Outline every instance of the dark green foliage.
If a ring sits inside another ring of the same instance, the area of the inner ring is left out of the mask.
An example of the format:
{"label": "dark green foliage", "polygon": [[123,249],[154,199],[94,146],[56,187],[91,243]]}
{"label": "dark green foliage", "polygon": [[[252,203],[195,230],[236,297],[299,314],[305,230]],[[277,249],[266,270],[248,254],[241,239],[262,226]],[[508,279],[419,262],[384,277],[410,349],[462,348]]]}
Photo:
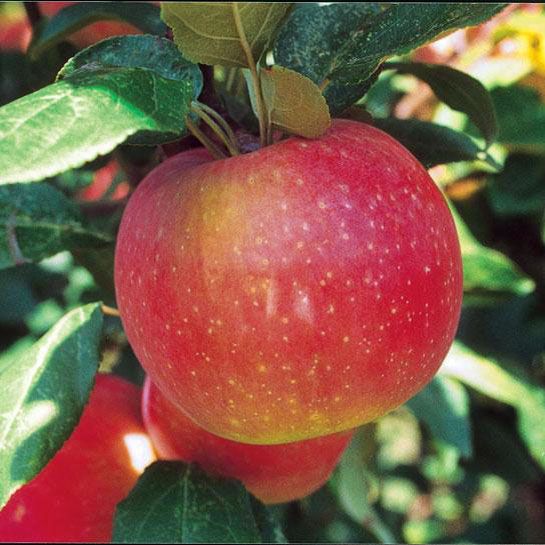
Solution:
{"label": "dark green foliage", "polygon": [[258,504],[238,482],[209,476],[195,466],[176,462],[156,462],[146,470],[127,499],[119,504],[114,527],[114,542],[125,543],[278,543],[282,533],[276,528],[265,507]]}

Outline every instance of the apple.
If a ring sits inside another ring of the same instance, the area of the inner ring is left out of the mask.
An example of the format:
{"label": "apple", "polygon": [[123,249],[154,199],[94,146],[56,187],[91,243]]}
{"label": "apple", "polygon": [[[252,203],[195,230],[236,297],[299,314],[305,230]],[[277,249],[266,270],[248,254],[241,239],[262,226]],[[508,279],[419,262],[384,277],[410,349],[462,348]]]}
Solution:
{"label": "apple", "polygon": [[140,411],[141,389],[114,375],[98,375],[90,399],[76,428],[68,440],[47,465],[33,480],[18,490],[0,512],[0,535],[2,541],[22,542],[105,542],[111,540],[113,520],[116,505],[128,494],[146,465],[152,462],[155,458],[151,444],[142,423]]}
{"label": "apple", "polygon": [[32,32],[22,3],[14,3],[2,2],[0,5],[0,51],[14,51],[21,52],[25,51],[30,41]]}
{"label": "apple", "polygon": [[[109,37],[120,35],[137,34],[142,32],[134,26],[128,23],[120,21],[100,21],[86,26],[80,30],[70,35],[68,39],[79,48],[83,48]],[[77,3],[72,1],[64,2],[39,2],[38,6],[42,14],[48,17],[51,17],[64,8]]]}
{"label": "apple", "polygon": [[[22,4],[14,7],[5,15],[3,13],[0,22],[0,50],[13,50],[25,52],[30,42],[32,35],[32,30]],[[120,35],[137,34],[142,33],[139,29],[129,23],[112,20],[106,20],[90,24],[70,35],[67,39],[79,48],[83,48],[109,37]],[[57,14],[60,10],[78,2],[37,2],[38,8],[41,14],[50,18]]]}
{"label": "apple", "polygon": [[[116,177],[120,174],[120,168],[118,163],[114,158],[104,166],[100,168],[95,172],[92,183],[78,192],[77,197],[81,201],[92,202],[104,199]],[[121,200],[127,196],[130,190],[130,187],[127,181],[122,181],[117,186],[107,200],[114,201]]]}
{"label": "apple", "polygon": [[142,407],[144,422],[159,458],[197,463],[208,473],[240,480],[252,494],[266,504],[286,502],[302,498],[315,491],[326,482],[353,435],[352,431],[281,445],[253,445],[236,442],[213,435],[196,425],[175,405],[167,399],[148,377],[144,385]]}
{"label": "apple", "polygon": [[462,295],[461,254],[455,226],[444,197],[422,165],[398,142],[375,127],[351,120],[334,120],[330,129],[319,139],[289,138],[247,154],[212,161],[203,150],[190,150],[167,160],[150,173],[131,195],[120,225],[115,256],[115,281],[118,307],[129,342],[155,385],[197,424],[213,434],[237,441],[256,444],[286,443],[353,429],[394,409],[419,391],[436,373],[453,340],[459,318]]}

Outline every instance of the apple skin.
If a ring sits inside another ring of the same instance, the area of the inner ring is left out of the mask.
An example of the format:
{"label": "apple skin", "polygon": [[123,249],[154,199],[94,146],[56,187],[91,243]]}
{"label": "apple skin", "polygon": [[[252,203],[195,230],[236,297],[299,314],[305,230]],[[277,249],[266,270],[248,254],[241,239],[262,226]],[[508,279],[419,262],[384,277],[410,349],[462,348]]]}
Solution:
{"label": "apple skin", "polygon": [[[67,441],[42,471],[30,482],[18,490],[0,512],[0,531],[1,541],[23,542],[106,542],[111,540],[113,520],[116,505],[130,492],[143,468],[139,463],[153,462],[155,456],[141,419],[140,409],[141,389],[120,378],[110,375],[97,375],[95,386],[79,423]],[[134,452],[135,444],[143,448],[138,454]],[[133,457],[141,455],[141,461]]]}
{"label": "apple skin", "polygon": [[253,445],[231,441],[212,434],[195,425],[180,409],[167,399],[147,377],[143,390],[142,409],[144,422],[159,458],[197,463],[206,471],[211,474],[240,480],[252,494],[266,504],[282,503],[302,498],[312,493],[326,483],[353,435],[352,431],[281,445]]}
{"label": "apple skin", "polygon": [[255,152],[212,162],[202,150],[185,152],[162,163],[143,180],[129,200],[119,230],[115,260],[115,279],[118,307],[130,343],[153,382],[197,424],[215,435],[246,443],[265,444],[286,443],[351,429],[387,413],[417,393],[436,373],[453,340],[459,318],[462,296],[462,269],[460,249],[453,219],[443,196],[422,165],[402,145],[375,127],[348,120],[334,120],[330,129],[319,139],[289,138]]}

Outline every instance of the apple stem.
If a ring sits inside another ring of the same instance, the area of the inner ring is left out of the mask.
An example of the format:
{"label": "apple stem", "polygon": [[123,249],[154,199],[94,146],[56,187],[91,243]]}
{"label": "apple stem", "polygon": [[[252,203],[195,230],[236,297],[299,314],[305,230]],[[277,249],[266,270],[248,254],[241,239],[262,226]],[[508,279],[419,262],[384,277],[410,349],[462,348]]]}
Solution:
{"label": "apple stem", "polygon": [[267,123],[267,119],[262,92],[261,83],[256,63],[254,59],[253,54],[245,33],[239,11],[238,3],[234,2],[232,5],[234,20],[246,58],[248,62],[253,84],[255,96],[255,108],[256,106],[260,135],[260,143],[262,147],[266,146],[268,130]]}
{"label": "apple stem", "polygon": [[192,111],[198,115],[210,128],[223,143],[231,155],[232,156],[241,155],[236,143],[236,138],[231,128],[221,115],[212,108],[205,104],[197,102],[193,102],[191,106]]}
{"label": "apple stem", "polygon": [[224,159],[227,157],[218,146],[211,141],[188,117],[186,123],[187,127],[192,134],[206,148],[215,159]]}

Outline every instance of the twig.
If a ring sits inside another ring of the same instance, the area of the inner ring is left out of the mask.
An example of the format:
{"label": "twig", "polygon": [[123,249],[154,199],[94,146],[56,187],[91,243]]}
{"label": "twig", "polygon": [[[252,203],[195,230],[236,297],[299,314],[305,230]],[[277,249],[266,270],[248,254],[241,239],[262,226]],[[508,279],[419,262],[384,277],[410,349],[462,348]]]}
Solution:
{"label": "twig", "polygon": [[118,309],[102,304],[101,307],[103,314],[110,316],[116,317],[120,317],[120,313],[119,313]]}

